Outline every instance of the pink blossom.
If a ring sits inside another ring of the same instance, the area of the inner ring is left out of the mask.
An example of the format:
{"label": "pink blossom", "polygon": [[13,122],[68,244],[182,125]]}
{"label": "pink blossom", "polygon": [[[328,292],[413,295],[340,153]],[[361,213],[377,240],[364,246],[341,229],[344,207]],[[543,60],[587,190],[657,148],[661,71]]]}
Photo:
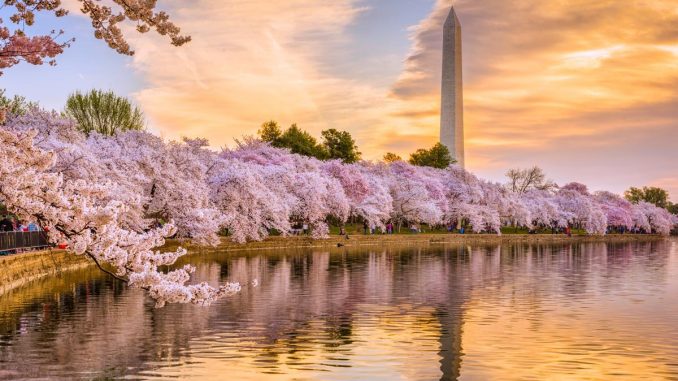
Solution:
{"label": "pink blossom", "polygon": [[35,220],[50,232],[49,237],[52,242],[66,242],[75,254],[86,255],[99,265],[108,264],[115,269],[113,275],[128,282],[131,286],[146,289],[159,307],[169,302],[209,304],[218,298],[238,291],[240,286],[234,282],[215,288],[205,284],[195,285],[186,285],[194,268],[189,265],[166,273],[159,271],[158,267],[172,264],[187,251],[181,248],[173,252],[160,252],[153,249],[164,245],[164,238],[175,233],[176,229],[171,223],[159,228],[141,232],[125,229],[121,220],[127,211],[127,206],[118,200],[108,200],[108,188],[111,183],[98,183],[79,179],[66,181],[61,174],[50,172],[57,156],[34,146],[33,142],[37,131],[15,132],[2,128],[0,132],[0,145],[3,149],[4,158],[0,163],[0,198],[8,209],[23,219]]}

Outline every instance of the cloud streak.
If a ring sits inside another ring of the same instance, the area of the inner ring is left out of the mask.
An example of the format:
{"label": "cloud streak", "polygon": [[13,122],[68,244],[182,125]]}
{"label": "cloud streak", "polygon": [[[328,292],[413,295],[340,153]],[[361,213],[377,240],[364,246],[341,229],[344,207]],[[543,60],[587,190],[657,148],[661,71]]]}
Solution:
{"label": "cloud streak", "polygon": [[[503,1],[499,0],[458,0],[454,5],[463,27],[464,82],[467,153],[470,167],[497,179],[508,166],[540,164],[562,179],[581,179],[602,188],[609,184],[618,190],[627,185],[673,178],[678,170],[678,150],[663,146],[662,141],[678,141],[678,11],[672,1],[638,1],[633,3],[613,1],[586,1],[546,2],[534,0]],[[406,68],[392,88],[392,96],[408,105],[399,115],[431,124],[431,132],[437,127],[426,110],[434,110],[439,101],[441,28],[452,1],[440,0],[427,19],[413,29],[413,49],[406,61]],[[663,156],[650,155],[651,150],[658,150]],[[605,168],[606,178],[600,176],[600,166]],[[567,166],[567,162],[580,163],[581,167]]]}
{"label": "cloud streak", "polygon": [[453,2],[463,26],[465,114],[468,166],[486,176],[499,180],[507,167],[540,164],[559,181],[578,180],[590,183],[593,187],[617,189],[654,182],[676,187],[678,151],[666,142],[678,141],[678,11],[673,0],[624,2],[614,1],[462,0],[436,0],[428,17],[410,28],[411,52],[402,59],[402,72],[391,80],[356,78],[342,69],[350,58],[346,51],[353,42],[349,32],[361,14],[369,11],[361,0],[265,2],[261,0],[239,0],[224,2],[198,0],[190,4],[176,0],[166,3],[176,21],[194,40],[180,49],[169,47],[161,36],[134,36],[132,43],[138,52],[132,63],[147,83],[135,96],[148,115],[153,127],[169,138],[184,135],[208,137],[216,147],[246,134],[254,134],[261,122],[273,118],[286,125],[295,122],[316,134],[329,127],[351,131],[367,158],[378,158],[387,150],[403,155],[438,140],[442,25]]}

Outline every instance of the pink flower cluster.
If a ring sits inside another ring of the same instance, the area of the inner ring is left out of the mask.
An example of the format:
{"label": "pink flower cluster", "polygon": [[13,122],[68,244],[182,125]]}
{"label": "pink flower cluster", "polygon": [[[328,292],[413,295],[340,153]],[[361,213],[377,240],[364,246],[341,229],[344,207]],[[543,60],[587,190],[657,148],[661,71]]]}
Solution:
{"label": "pink flower cluster", "polygon": [[[0,77],[3,69],[11,67],[22,61],[35,65],[42,65],[47,58],[49,64],[54,65],[56,57],[75,40],[71,39],[64,42],[58,42],[64,31],[53,31],[49,34],[30,36],[26,35],[26,27],[34,26],[40,12],[49,13],[57,17],[64,17],[68,12],[61,4],[61,0],[4,0],[0,6],[3,12],[0,16],[8,16],[5,20],[0,17]],[[126,39],[121,26],[127,20],[135,24],[137,32],[144,33],[154,30],[160,35],[169,37],[173,45],[179,46],[189,42],[192,38],[180,34],[180,28],[170,21],[169,16],[165,11],[157,10],[157,0],[113,0],[107,4],[94,0],[78,0],[81,12],[90,18],[96,39],[103,39],[109,47],[122,54],[133,55],[134,53]]]}
{"label": "pink flower cluster", "polygon": [[[164,237],[175,235],[211,245],[218,242],[218,232],[226,229],[233,241],[263,240],[274,230],[283,235],[291,234],[295,224],[308,225],[314,238],[327,237],[330,223],[342,224],[352,217],[366,222],[370,228],[384,228],[388,222],[398,226],[423,223],[449,226],[466,225],[471,231],[499,233],[502,226],[547,227],[580,226],[591,234],[605,234],[609,226],[668,234],[678,222],[677,217],[648,203],[632,204],[617,195],[607,192],[589,193],[583,184],[572,183],[553,191],[532,190],[517,194],[501,184],[485,181],[457,166],[441,169],[413,166],[404,162],[344,164],[338,161],[323,161],[290,153],[254,139],[246,139],[235,149],[216,152],[209,149],[204,138],[169,143],[147,132],[128,132],[109,137],[92,133],[88,137],[79,132],[73,122],[55,113],[34,110],[23,116],[12,116],[0,130],[0,144],[7,159],[0,162],[0,201],[26,219],[37,220],[50,230],[53,242],[67,242],[73,251],[114,267],[116,276],[123,277],[133,285],[146,289],[159,305],[169,302],[211,303],[219,296],[236,292],[240,285],[230,284],[216,288],[205,285],[187,285],[193,268],[189,266],[169,272],[161,272],[158,267],[174,263],[185,251],[162,253],[154,249],[164,243]],[[171,222],[158,227],[157,221]]]}

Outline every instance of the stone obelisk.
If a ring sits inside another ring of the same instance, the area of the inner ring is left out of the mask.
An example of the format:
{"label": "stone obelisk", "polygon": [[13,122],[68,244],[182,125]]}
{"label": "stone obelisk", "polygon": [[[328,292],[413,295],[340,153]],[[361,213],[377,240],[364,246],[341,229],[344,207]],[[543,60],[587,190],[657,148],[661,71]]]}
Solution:
{"label": "stone obelisk", "polygon": [[459,165],[464,166],[464,139],[463,116],[462,57],[461,25],[453,7],[445,22],[443,30],[443,47],[441,109],[440,139],[441,143],[447,146],[453,159],[456,159]]}

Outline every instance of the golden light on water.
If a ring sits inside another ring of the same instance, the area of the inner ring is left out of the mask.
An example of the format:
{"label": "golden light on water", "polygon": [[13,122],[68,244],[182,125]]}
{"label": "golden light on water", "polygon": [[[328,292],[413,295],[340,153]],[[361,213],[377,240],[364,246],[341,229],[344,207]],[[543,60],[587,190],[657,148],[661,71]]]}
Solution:
{"label": "golden light on water", "polygon": [[270,250],[245,252],[206,252],[186,258],[197,266],[196,280],[216,284],[229,280],[258,279],[260,284],[207,308],[191,305],[169,305],[158,311],[142,291],[129,289],[91,267],[44,279],[0,296],[0,378],[72,378],[73,374],[102,378],[179,379],[214,380],[229,378],[243,380],[432,380],[609,380],[670,379],[678,372],[675,318],[678,314],[678,240],[668,239],[619,243],[504,244],[500,246],[434,244],[351,248]]}

